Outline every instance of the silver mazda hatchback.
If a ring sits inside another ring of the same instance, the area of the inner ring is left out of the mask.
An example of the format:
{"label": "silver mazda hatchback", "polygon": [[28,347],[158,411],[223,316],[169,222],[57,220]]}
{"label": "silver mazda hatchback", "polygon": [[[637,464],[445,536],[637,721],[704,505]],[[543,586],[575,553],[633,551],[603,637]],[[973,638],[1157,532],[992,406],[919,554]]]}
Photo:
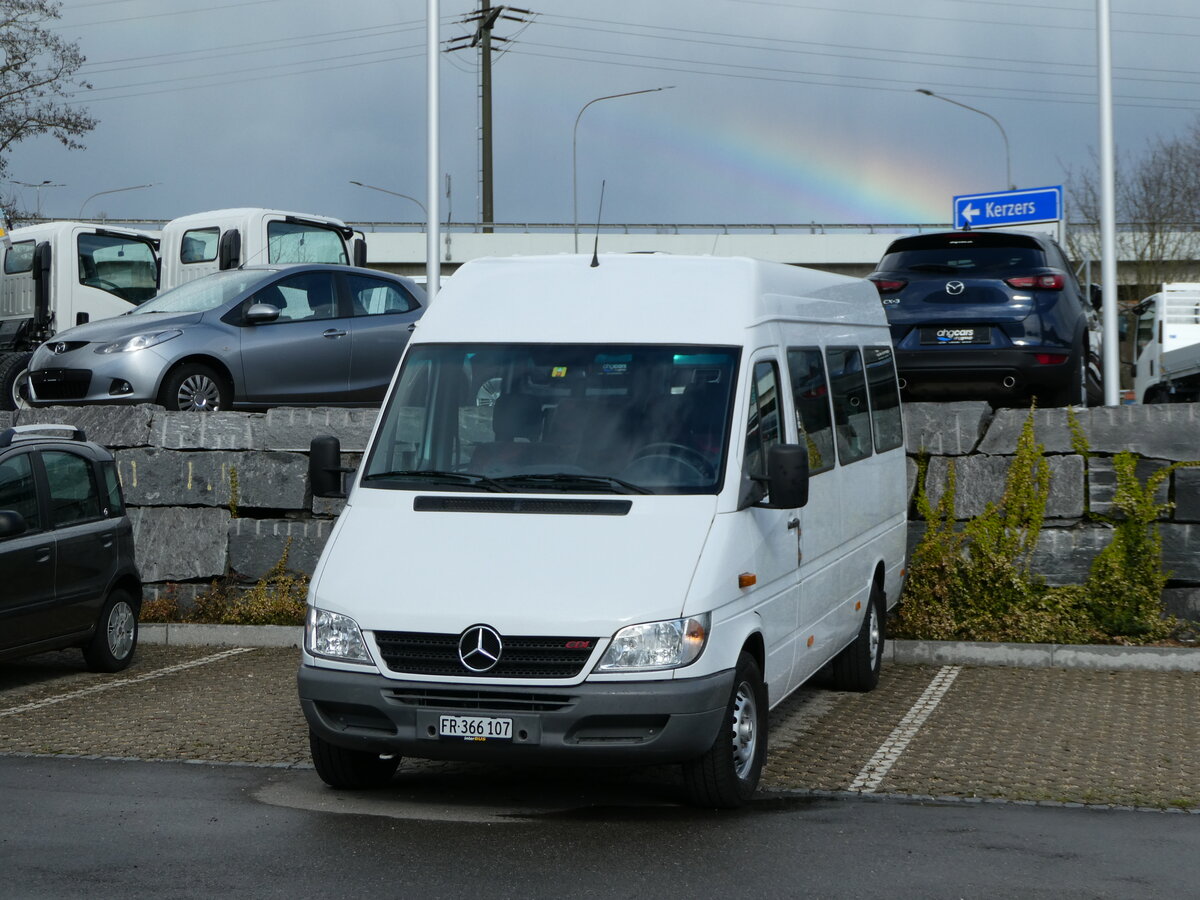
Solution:
{"label": "silver mazda hatchback", "polygon": [[424,309],[424,291],[411,280],[374,270],[330,265],[301,264],[247,267],[219,272],[176,287],[123,315],[64,330],[36,351],[30,363],[30,402],[36,406],[71,404],[157,403],[171,410],[205,411],[276,406],[367,406],[380,404],[411,331]]}

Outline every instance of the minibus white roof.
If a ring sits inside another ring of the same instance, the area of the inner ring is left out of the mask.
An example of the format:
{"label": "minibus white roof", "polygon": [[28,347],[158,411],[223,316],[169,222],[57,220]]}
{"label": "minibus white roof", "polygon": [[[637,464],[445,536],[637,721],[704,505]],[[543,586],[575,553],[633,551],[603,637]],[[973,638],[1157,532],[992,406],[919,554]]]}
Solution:
{"label": "minibus white roof", "polygon": [[415,340],[435,342],[554,342],[741,344],[746,329],[770,321],[802,321],[886,327],[886,319],[876,288],[865,280],[804,268],[746,258],[677,256],[657,254],[602,254],[594,268],[588,255],[569,255],[478,259],[465,263],[445,284],[418,327]]}

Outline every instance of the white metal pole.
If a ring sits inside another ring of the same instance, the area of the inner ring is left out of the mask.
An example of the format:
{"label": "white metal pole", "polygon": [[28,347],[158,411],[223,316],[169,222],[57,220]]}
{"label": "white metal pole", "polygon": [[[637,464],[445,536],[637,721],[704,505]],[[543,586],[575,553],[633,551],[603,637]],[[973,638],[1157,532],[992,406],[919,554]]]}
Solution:
{"label": "white metal pole", "polygon": [[1100,135],[1100,174],[1101,280],[1103,288],[1102,320],[1103,332],[1102,360],[1103,364],[1104,401],[1106,406],[1119,406],[1120,380],[1117,286],[1117,257],[1115,233],[1115,158],[1113,130],[1110,0],[1097,0],[1097,15]]}
{"label": "white metal pole", "polygon": [[428,299],[432,300],[436,295],[440,286],[439,174],[440,170],[439,131],[439,99],[440,21],[439,0],[427,0],[427,79],[428,87],[427,110],[427,195],[426,290]]}

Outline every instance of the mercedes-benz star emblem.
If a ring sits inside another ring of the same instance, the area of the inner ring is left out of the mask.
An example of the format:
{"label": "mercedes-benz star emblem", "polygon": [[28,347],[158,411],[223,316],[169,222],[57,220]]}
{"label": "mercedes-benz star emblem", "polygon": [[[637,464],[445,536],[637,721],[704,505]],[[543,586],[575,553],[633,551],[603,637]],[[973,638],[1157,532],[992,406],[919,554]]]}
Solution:
{"label": "mercedes-benz star emblem", "polygon": [[487,672],[497,665],[503,648],[503,644],[499,634],[492,628],[486,625],[474,625],[465,630],[460,637],[458,645],[459,658],[464,667],[478,673]]}
{"label": "mercedes-benz star emblem", "polygon": [[963,283],[959,281],[952,281],[947,283],[945,289],[948,294],[953,295],[958,295],[963,293],[965,287]]}

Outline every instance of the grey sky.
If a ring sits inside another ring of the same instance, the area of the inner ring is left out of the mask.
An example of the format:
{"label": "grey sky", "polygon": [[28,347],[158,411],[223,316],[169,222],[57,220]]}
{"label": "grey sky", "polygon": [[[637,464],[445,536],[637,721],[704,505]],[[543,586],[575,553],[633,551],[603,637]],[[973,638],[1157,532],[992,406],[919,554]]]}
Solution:
{"label": "grey sky", "polygon": [[[987,112],[1001,122],[1010,142],[1013,181],[1023,188],[1063,183],[1065,167],[1087,167],[1097,139],[1095,3],[1091,0],[1049,0],[1045,3],[992,0],[605,0],[520,0],[536,14],[528,24],[503,21],[494,34],[511,39],[494,65],[495,213],[498,222],[571,222],[571,128],[581,107],[594,97],[667,85],[673,90],[595,103],[579,122],[578,172],[581,219],[594,220],[601,179],[607,180],[604,221],[667,223],[948,222],[951,195],[1004,188],[1005,158],[1000,131],[985,117],[915,92],[921,86]],[[155,188],[109,194],[88,202],[83,216],[166,218],[224,206],[269,206],[338,216],[349,221],[416,220],[421,211],[411,202],[349,185],[353,179],[425,199],[425,0],[65,0],[59,32],[81,44],[93,90],[78,97],[101,122],[82,151],[65,151],[48,137],[21,145],[11,158],[11,179],[66,185],[41,189],[41,208],[46,216],[75,217],[90,194],[153,181]],[[1147,138],[1180,133],[1200,114],[1200,8],[1174,0],[1112,0],[1115,121],[1119,149],[1139,150]],[[478,219],[477,55],[465,50],[442,56],[442,170],[450,175],[454,221]],[[477,0],[441,0],[443,40],[469,32],[458,20],[479,7]],[[38,192],[20,188],[30,210]]]}

